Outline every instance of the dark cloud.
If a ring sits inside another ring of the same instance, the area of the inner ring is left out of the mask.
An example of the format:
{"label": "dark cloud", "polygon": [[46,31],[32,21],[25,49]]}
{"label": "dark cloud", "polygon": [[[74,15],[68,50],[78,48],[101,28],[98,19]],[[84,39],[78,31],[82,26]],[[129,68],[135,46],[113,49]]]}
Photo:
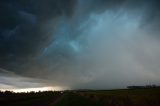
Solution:
{"label": "dark cloud", "polygon": [[[24,76],[54,80],[52,83],[64,86],[69,86],[75,88],[80,88],[86,86],[90,88],[116,87],[121,85],[118,83],[123,83],[122,86],[129,84],[126,79],[131,82],[134,83],[138,80],[143,83],[146,81],[145,77],[149,77],[148,79],[156,82],[159,80],[155,74],[159,68],[157,64],[158,62],[157,58],[159,52],[158,43],[157,39],[159,35],[160,17],[159,7],[160,3],[159,0],[84,0],[11,0],[1,0],[0,3],[0,67],[11,71],[16,74]],[[129,76],[134,75],[138,77],[124,78],[124,75]],[[153,63],[145,62],[150,60],[153,59]],[[121,61],[129,65],[130,66],[125,66]],[[151,46],[151,49],[146,49]],[[150,54],[156,55],[154,57]],[[134,72],[133,70],[140,70]],[[154,70],[151,72],[147,70]],[[116,80],[112,82],[109,80],[115,80]],[[155,46],[158,49],[154,49]],[[94,82],[97,84],[94,86]],[[144,71],[145,69],[149,72]],[[156,68],[153,67],[154,64]]]}
{"label": "dark cloud", "polygon": [[[55,21],[54,23],[56,24],[56,17],[63,16],[70,17],[72,14],[74,10],[75,2],[74,0],[67,0],[69,1],[63,0],[46,0],[48,1],[40,0],[36,1],[28,0],[20,1],[22,0],[13,0],[15,1],[9,0],[2,1],[4,0],[2,0],[0,4],[0,9],[1,7],[0,14],[1,14],[0,21],[0,51],[1,49],[0,56],[0,62],[2,67],[9,68],[11,67],[11,69],[15,66],[14,63],[19,65],[25,63],[29,62],[35,59],[32,58],[36,58],[37,53],[41,52],[41,51],[54,37],[52,33],[50,33],[54,31],[49,31],[45,30],[45,27],[44,27],[47,22],[51,20]],[[16,69],[17,71],[17,66]]]}

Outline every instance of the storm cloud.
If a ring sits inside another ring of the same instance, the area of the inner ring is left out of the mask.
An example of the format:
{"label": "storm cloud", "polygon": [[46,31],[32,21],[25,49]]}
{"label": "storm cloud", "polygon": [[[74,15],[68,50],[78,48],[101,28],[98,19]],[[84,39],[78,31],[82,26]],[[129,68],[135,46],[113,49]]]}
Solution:
{"label": "storm cloud", "polygon": [[[22,88],[27,88],[51,85],[54,86],[66,87],[72,89],[88,88],[90,89],[123,88],[129,85],[134,85],[159,84],[160,78],[160,65],[159,67],[160,59],[160,44],[159,40],[160,16],[159,7],[160,3],[159,0],[82,0],[13,0],[1,0],[0,4],[0,73],[1,85],[6,86],[10,86]],[[23,82],[22,81],[19,87],[20,79],[27,79],[27,83]],[[8,78],[15,79],[15,80],[8,80]],[[19,76],[17,80],[15,76]]]}

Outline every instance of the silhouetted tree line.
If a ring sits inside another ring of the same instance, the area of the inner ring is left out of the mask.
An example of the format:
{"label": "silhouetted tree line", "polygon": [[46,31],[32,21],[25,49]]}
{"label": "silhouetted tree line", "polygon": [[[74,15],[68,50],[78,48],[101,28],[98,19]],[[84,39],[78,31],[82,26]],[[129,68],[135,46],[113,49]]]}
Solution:
{"label": "silhouetted tree line", "polygon": [[20,92],[6,91],[0,91],[0,95],[16,95],[14,94],[19,95],[34,95],[41,94],[39,95],[48,94],[58,94],[63,92],[61,91],[45,91],[33,92],[35,91],[27,92]]}
{"label": "silhouetted tree line", "polygon": [[26,98],[33,98],[34,96],[34,98],[38,97],[47,96],[57,96],[61,95],[61,92],[57,91],[46,91],[40,92],[42,91],[37,92],[31,91],[33,92],[24,92],[18,93],[11,91],[0,91],[0,100],[1,102],[1,98],[6,99],[11,99]]}
{"label": "silhouetted tree line", "polygon": [[152,88],[160,88],[160,86],[155,85],[154,84],[152,85],[139,86],[127,86],[128,89],[139,89]]}

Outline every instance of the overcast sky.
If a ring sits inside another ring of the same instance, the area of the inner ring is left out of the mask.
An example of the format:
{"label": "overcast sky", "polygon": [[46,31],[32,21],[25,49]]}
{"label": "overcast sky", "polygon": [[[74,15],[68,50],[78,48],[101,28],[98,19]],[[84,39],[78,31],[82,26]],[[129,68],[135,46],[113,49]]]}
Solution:
{"label": "overcast sky", "polygon": [[47,87],[47,86],[60,87],[64,89],[101,89],[124,88],[130,85],[137,85],[160,84],[160,10],[160,0],[0,0],[0,89],[8,89],[13,88],[17,89],[24,88]]}

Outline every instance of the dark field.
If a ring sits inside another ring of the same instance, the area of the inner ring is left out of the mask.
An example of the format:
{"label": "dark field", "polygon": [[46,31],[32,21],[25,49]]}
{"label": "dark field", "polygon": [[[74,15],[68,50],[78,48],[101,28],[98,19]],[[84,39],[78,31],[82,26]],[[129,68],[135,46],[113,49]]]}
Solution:
{"label": "dark field", "polygon": [[50,92],[45,92],[33,93],[35,92],[29,93],[14,93],[10,92],[0,93],[0,106],[160,106],[160,88],[151,88],[149,89],[134,89],[114,90],[98,90],[76,91],[72,91],[56,92],[48,91]]}

